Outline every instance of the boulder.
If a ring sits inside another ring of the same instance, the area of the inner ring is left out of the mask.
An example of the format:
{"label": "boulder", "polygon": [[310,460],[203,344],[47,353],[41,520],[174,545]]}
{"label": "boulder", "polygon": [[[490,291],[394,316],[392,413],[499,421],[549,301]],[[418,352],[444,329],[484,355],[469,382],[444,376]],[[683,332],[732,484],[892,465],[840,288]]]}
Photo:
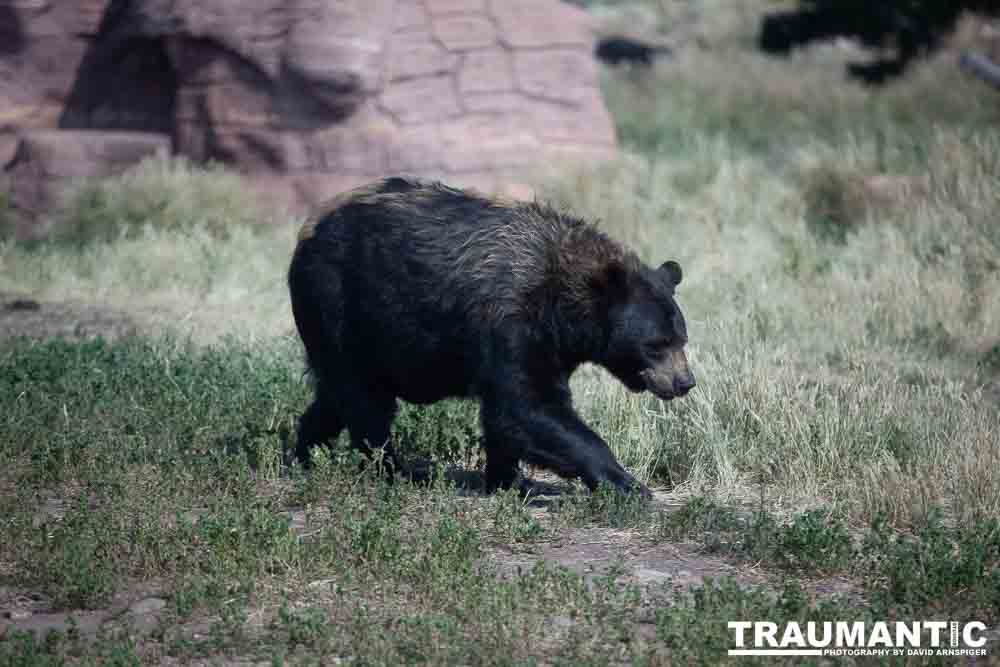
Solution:
{"label": "boulder", "polygon": [[[17,131],[46,129],[145,132],[168,138],[172,151],[198,161],[218,160],[277,190],[285,190],[298,208],[315,203],[340,187],[395,173],[405,173],[491,189],[517,189],[525,169],[567,156],[575,162],[611,157],[617,150],[613,126],[599,93],[591,22],[584,11],[556,0],[245,0],[0,0],[0,161]],[[10,177],[13,198],[40,206],[51,198],[26,176],[40,135],[87,162],[77,170],[94,175],[102,152],[79,149],[84,134],[30,135]]]}
{"label": "boulder", "polygon": [[167,157],[170,151],[170,138],[162,134],[115,131],[29,130],[19,134],[15,152],[4,170],[10,192],[9,203],[22,224],[36,223],[18,231],[20,236],[37,236],[44,232],[45,214],[58,206],[63,192],[68,185],[81,179],[111,176],[117,174],[146,157]]}

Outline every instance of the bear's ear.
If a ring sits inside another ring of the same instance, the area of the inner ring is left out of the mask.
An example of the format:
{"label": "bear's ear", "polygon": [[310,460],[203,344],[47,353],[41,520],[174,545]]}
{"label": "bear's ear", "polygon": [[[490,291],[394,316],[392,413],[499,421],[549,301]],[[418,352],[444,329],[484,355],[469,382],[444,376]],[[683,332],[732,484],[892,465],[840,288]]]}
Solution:
{"label": "bear's ear", "polygon": [[682,281],[683,276],[681,267],[675,260],[668,260],[659,267],[658,271],[664,274],[673,285],[679,285]]}

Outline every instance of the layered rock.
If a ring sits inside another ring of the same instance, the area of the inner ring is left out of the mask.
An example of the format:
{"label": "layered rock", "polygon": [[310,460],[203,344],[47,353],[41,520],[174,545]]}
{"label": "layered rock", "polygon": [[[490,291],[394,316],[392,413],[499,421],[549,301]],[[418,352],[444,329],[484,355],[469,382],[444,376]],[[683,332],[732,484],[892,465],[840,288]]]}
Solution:
{"label": "layered rock", "polygon": [[[29,130],[21,133],[14,153],[8,163],[6,176],[10,193],[9,203],[28,220],[41,220],[45,213],[57,206],[67,185],[78,179],[112,175],[121,172],[146,157],[167,157],[170,151],[170,140],[163,134],[117,131]],[[41,231],[36,229],[34,235]]]}
{"label": "layered rock", "polygon": [[13,153],[11,136],[28,129],[124,130],[161,133],[176,152],[197,160],[218,160],[232,165],[273,190],[284,190],[297,204],[310,204],[353,184],[391,173],[410,173],[495,189],[523,177],[524,170],[562,155],[577,159],[603,159],[615,151],[615,133],[599,93],[591,30],[585,12],[553,0],[73,0],[0,0],[0,162]]}

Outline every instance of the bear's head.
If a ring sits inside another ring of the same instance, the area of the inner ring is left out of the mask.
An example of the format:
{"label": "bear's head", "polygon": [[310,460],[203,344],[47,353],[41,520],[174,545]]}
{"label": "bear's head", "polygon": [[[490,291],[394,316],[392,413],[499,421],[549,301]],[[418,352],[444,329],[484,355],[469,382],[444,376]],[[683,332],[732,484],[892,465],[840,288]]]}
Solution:
{"label": "bear's head", "polygon": [[648,390],[661,399],[668,400],[685,395],[695,386],[695,379],[689,367],[684,350],[687,340],[685,319],[674,297],[676,286],[682,281],[682,269],[676,261],[668,261],[655,270],[642,265],[632,269],[611,266],[606,285],[612,295],[608,302],[608,340],[602,364],[632,391]]}

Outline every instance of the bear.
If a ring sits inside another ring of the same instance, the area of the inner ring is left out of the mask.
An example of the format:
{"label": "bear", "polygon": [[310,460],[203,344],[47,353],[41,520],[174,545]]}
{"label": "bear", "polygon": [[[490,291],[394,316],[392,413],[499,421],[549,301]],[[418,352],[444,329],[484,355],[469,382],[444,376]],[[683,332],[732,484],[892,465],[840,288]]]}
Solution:
{"label": "bear", "polygon": [[479,399],[487,490],[510,488],[517,480],[522,462],[550,470],[567,479],[580,479],[592,491],[604,482],[623,492],[650,493],[618,463],[607,444],[573,411],[569,381],[573,371],[586,361],[603,366],[633,392],[648,391],[663,400],[684,396],[696,385],[684,349],[688,339],[684,316],[674,297],[683,273],[675,260],[653,269],[592,224],[538,201],[516,202],[413,178],[392,177],[339,194],[302,224],[288,273],[292,311],[314,385],[315,399],[299,419],[295,456],[307,466],[312,446],[332,440],[346,427],[353,447],[369,455],[382,446],[387,466],[399,466],[388,441],[398,399],[424,405],[454,396]]}

